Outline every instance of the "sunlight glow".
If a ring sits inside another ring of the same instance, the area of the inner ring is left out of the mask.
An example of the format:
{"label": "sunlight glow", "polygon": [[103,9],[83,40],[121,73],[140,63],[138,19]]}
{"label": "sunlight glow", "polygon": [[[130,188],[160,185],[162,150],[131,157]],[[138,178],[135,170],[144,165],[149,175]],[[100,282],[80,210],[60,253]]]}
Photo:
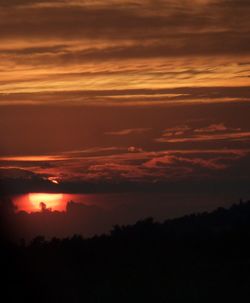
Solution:
{"label": "sunlight glow", "polygon": [[63,198],[63,194],[59,194],[41,193],[30,193],[29,196],[29,200],[34,208],[39,209],[40,209],[40,204],[41,202],[45,203],[47,208],[51,208],[52,209],[56,207],[60,206],[61,203]]}
{"label": "sunlight glow", "polygon": [[59,182],[56,178],[52,177],[49,177],[48,180],[53,183],[55,184],[59,184]]}

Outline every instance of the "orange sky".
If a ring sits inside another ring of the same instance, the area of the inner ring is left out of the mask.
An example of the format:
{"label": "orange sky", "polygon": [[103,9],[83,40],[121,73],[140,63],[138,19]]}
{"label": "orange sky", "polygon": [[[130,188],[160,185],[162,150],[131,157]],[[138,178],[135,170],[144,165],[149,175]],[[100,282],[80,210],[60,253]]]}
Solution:
{"label": "orange sky", "polygon": [[[21,0],[19,1],[1,1],[0,32],[1,105],[17,103],[37,104],[36,103],[96,104],[116,103],[108,94],[102,98],[94,96],[73,98],[68,95],[57,100],[56,92],[74,92],[113,90],[152,89],[179,87],[220,86],[249,86],[249,7],[245,1],[218,0],[204,1],[195,0],[189,1],[164,0],[154,1],[150,0],[140,1],[72,1]],[[45,92],[55,93],[55,98],[46,98]],[[126,101],[134,103],[129,93],[122,96],[127,96]],[[19,93],[30,93],[29,97],[21,98]],[[141,97],[142,104],[146,101]],[[156,98],[155,93],[151,98]]]}
{"label": "orange sky", "polygon": [[47,190],[51,191],[76,192],[130,191],[141,185],[140,190],[147,187],[168,190],[168,182],[185,182],[192,184],[198,180],[211,185],[215,180],[222,182],[224,187],[235,180],[235,187],[240,191],[238,183],[247,184],[249,176],[244,169],[250,165],[250,125],[249,121],[250,105],[250,61],[249,20],[250,6],[245,0],[196,0],[188,1],[166,0],[123,1],[117,0],[79,1],[61,0],[24,0],[6,1],[2,0],[0,6],[0,178],[9,191],[22,192]]}

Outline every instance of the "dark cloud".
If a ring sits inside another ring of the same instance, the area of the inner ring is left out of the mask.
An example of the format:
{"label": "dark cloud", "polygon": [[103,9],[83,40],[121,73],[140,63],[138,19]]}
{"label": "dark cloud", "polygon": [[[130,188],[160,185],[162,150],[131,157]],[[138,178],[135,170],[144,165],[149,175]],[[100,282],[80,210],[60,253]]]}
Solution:
{"label": "dark cloud", "polygon": [[[175,38],[166,34],[162,37],[158,37],[161,41],[148,44],[139,43],[135,43],[131,46],[123,46],[104,48],[93,48],[77,52],[67,52],[61,55],[59,54],[57,59],[63,62],[72,62],[77,59],[78,62],[90,60],[96,61],[103,60],[141,59],[160,58],[194,56],[210,56],[219,55],[223,56],[228,55],[249,55],[250,49],[250,39],[248,38],[248,34],[240,33],[208,33],[194,34],[190,33],[188,34],[178,35]],[[167,42],[162,42],[162,40],[169,41]]]}
{"label": "dark cloud", "polygon": [[32,5],[46,3],[48,4],[50,2],[54,3],[54,4],[66,2],[63,0],[55,0],[51,1],[45,0],[10,0],[12,1],[4,0],[0,0],[0,6],[4,8],[12,8],[22,6]]}
{"label": "dark cloud", "polygon": [[56,186],[52,182],[48,180],[46,176],[42,174],[37,174],[31,171],[18,168],[8,168],[4,169],[0,168],[0,195],[3,196],[10,194],[21,193],[26,193],[30,191],[34,191],[37,192],[45,190],[46,191],[56,191]]}
{"label": "dark cloud", "polygon": [[81,64],[93,61],[93,62],[135,59],[145,59],[160,58],[193,56],[216,56],[249,55],[250,51],[250,39],[241,33],[230,34],[226,33],[222,34],[214,33],[209,34],[203,33],[199,35],[187,34],[179,37],[177,41],[167,35],[160,40],[168,41],[147,44],[139,43],[135,43],[129,47],[125,45],[110,47],[95,47],[79,50],[72,50],[58,46],[47,48],[28,48],[21,50],[15,50],[11,51],[7,50],[1,51],[0,54],[8,54],[9,59],[14,61],[18,64],[52,65],[58,65],[63,64],[68,65],[76,63]]}
{"label": "dark cloud", "polygon": [[57,46],[45,47],[33,47],[12,49],[14,48],[8,49],[1,49],[0,51],[0,55],[3,55],[28,56],[36,54],[53,53],[57,54],[61,51],[64,51],[66,46],[64,45],[55,45]]}
{"label": "dark cloud", "polygon": [[[33,192],[51,192],[74,193],[137,192],[151,191],[172,192],[178,185],[183,186],[184,181],[188,183],[190,187],[194,188],[197,180],[208,185],[221,178],[223,183],[228,181],[228,170],[243,158],[247,162],[249,158],[249,151],[245,150],[209,150],[171,151],[146,152],[140,149],[131,152],[101,156],[95,156],[74,160],[74,157],[68,159],[61,162],[59,166],[53,166],[48,169],[33,168],[34,172],[20,169],[1,169],[1,190],[3,194],[13,194]],[[58,185],[50,181],[55,178],[59,183]],[[240,174],[237,172],[234,178],[236,182]]]}
{"label": "dark cloud", "polygon": [[[3,7],[0,17],[0,34],[2,42],[0,49],[1,69],[5,70],[5,77],[1,80],[2,92],[72,90],[99,86],[100,90],[127,86],[136,87],[152,87],[157,82],[159,87],[169,86],[175,83],[190,86],[196,81],[202,86],[213,81],[214,86],[225,82],[246,85],[249,74],[249,68],[236,64],[247,61],[250,52],[249,29],[249,4],[239,1],[236,6],[232,1],[194,1],[144,1],[125,2],[115,1],[68,1],[36,2],[26,1],[2,2]],[[205,63],[197,62],[202,58],[211,62],[211,57],[218,59],[213,66],[208,67]],[[170,66],[164,66],[166,60],[185,60]],[[36,68],[41,68],[41,72],[35,73]],[[86,66],[92,63],[92,69]],[[153,66],[157,60],[159,65]],[[224,67],[226,60],[229,65]],[[144,68],[139,63],[144,64]]]}
{"label": "dark cloud", "polygon": [[[20,37],[29,38],[52,39],[59,38],[72,40],[73,39],[81,40],[85,38],[91,39],[96,38],[100,39],[125,40],[141,40],[140,44],[136,44],[130,47],[119,46],[115,48],[109,48],[99,51],[90,45],[87,51],[80,53],[74,52],[65,54],[64,60],[74,56],[80,60],[83,57],[97,59],[137,57],[159,57],[198,54],[220,54],[249,53],[249,37],[248,30],[249,22],[248,15],[250,7],[244,2],[237,3],[237,15],[233,9],[233,2],[224,1],[213,4],[208,4],[201,10],[196,10],[199,5],[197,1],[192,5],[182,5],[176,6],[167,1],[155,4],[148,7],[141,4],[137,7],[128,5],[119,6],[109,5],[103,1],[104,5],[80,6],[71,6],[32,8],[22,8],[14,10],[4,10],[2,13],[0,34],[2,38],[16,38]],[[169,8],[164,15],[161,6]],[[147,45],[142,45],[143,40]]]}
{"label": "dark cloud", "polygon": [[[249,102],[250,98],[250,90],[249,86],[235,87],[234,86],[228,87],[221,87],[191,87],[177,88],[155,89],[125,89],[103,90],[92,90],[61,92],[51,92],[23,93],[0,94],[0,104],[10,105],[18,103],[22,104],[28,101],[33,102],[33,104],[44,104],[47,102],[50,104],[58,104],[61,100],[61,104],[92,105],[96,99],[97,101],[94,105],[98,104],[98,98],[100,98],[99,106],[104,106],[103,101],[106,100],[105,104],[112,102],[112,105],[121,105],[121,100],[120,96],[125,96],[130,97],[125,100],[124,104],[131,102],[133,103],[133,98],[143,96],[140,100],[142,105],[145,103],[145,97],[156,98],[157,102],[157,97],[161,97],[160,101],[165,101],[166,105],[170,101],[183,101],[183,103],[190,100],[194,102],[197,100],[207,100],[223,102],[228,98],[233,98],[239,102]],[[120,102],[116,102],[116,97]],[[112,99],[107,99],[112,96]]]}

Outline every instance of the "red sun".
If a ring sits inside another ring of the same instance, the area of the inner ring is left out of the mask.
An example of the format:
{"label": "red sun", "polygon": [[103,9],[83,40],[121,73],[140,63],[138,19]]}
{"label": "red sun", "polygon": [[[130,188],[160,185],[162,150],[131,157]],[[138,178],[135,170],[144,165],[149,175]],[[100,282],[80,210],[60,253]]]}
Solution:
{"label": "red sun", "polygon": [[57,193],[58,194],[42,193],[30,193],[29,196],[29,200],[33,207],[33,208],[38,210],[41,208],[40,204],[43,203],[45,204],[47,208],[56,209],[60,208],[63,198],[63,194]]}

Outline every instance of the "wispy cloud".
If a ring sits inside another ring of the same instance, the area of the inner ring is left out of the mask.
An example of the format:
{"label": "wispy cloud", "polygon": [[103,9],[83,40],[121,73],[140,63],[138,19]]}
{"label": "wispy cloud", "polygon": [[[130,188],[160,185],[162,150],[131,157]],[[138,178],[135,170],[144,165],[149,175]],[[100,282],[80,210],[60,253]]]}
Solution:
{"label": "wispy cloud", "polygon": [[126,129],[115,131],[106,132],[105,134],[107,135],[116,136],[122,136],[133,135],[137,135],[142,134],[149,131],[151,129],[149,128],[133,128],[129,129]]}
{"label": "wispy cloud", "polygon": [[183,131],[179,131],[170,132],[168,131],[163,133],[161,138],[156,139],[157,142],[175,143],[196,142],[201,142],[232,141],[250,141],[250,131],[243,131],[239,128],[233,128],[227,127],[222,123],[218,124],[212,124],[206,127],[196,129],[192,129],[188,128]]}
{"label": "wispy cloud", "polygon": [[[79,153],[76,158],[73,153],[68,153],[68,158],[60,162],[48,161],[42,163],[27,159],[25,163],[16,159],[5,161],[1,161],[0,183],[5,186],[5,190],[10,191],[28,191],[32,190],[37,191],[45,190],[54,191],[72,192],[107,191],[116,191],[114,184],[119,185],[119,191],[122,187],[124,191],[129,191],[133,188],[135,184],[147,184],[150,188],[155,186],[156,183],[162,183],[174,182],[177,184],[185,179],[188,183],[195,179],[206,180],[211,183],[218,175],[223,174],[226,178],[227,172],[238,162],[243,161],[249,161],[249,156],[250,150],[197,150],[145,151],[138,148],[135,153],[124,149],[123,152],[115,153],[111,150],[105,155],[87,154],[83,151],[81,157]],[[237,178],[239,172],[236,172],[234,177]]]}
{"label": "wispy cloud", "polygon": [[15,182],[18,190],[47,188],[51,190],[74,191],[101,191],[115,183],[129,191],[131,183],[152,185],[195,178],[205,180],[223,176],[223,180],[230,177],[235,178],[244,174],[243,166],[249,163],[250,132],[248,115],[250,100],[250,44],[249,25],[250,2],[243,0],[194,0],[190,1],[168,0],[109,0],[12,0],[0,0],[0,131],[1,141],[0,152],[1,182],[9,182],[5,187],[11,190]]}
{"label": "wispy cloud", "polygon": [[[123,1],[119,0],[107,1],[74,1],[17,0],[13,1],[0,1],[1,12],[0,17],[0,51],[1,93],[56,92],[89,90],[137,89],[148,88],[153,89],[177,87],[218,86],[249,86],[249,54],[250,48],[248,28],[250,5],[245,1],[229,1],[225,0],[205,1],[178,1],[174,0],[154,1]],[[105,104],[108,100],[99,98],[99,103]],[[113,103],[125,102],[118,98]],[[2,102],[12,103],[7,98]],[[25,102],[35,103],[32,99]]]}

